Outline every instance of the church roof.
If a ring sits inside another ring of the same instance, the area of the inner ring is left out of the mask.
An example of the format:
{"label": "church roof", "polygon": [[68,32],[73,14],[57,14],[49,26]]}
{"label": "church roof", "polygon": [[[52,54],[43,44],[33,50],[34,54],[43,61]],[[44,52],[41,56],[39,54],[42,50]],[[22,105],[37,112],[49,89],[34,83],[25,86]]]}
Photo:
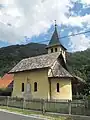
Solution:
{"label": "church roof", "polygon": [[74,77],[63,67],[62,66],[57,60],[52,68],[51,66],[51,70],[52,71],[48,72],[48,77],[63,77],[61,78],[65,77],[67,78],[70,77]]}
{"label": "church roof", "polygon": [[56,45],[61,46],[66,50],[66,49],[60,42],[57,30],[57,25],[55,23],[55,29],[50,41],[47,47],[48,48],[54,46],[58,46]]}
{"label": "church roof", "polygon": [[60,54],[60,52],[56,52],[58,53],[54,53],[42,55],[28,58],[22,60],[8,73],[13,73],[27,70],[30,70],[43,68],[47,68],[51,66],[52,66],[52,65],[58,57]]}
{"label": "church roof", "polygon": [[[54,64],[54,68],[52,69],[53,73],[54,76],[53,77],[73,77],[72,76],[65,68],[64,69],[62,65],[59,64],[61,63],[56,62],[58,59],[60,55],[60,52],[56,52],[56,53],[47,54],[34,57],[32,57],[25,59],[21,60],[9,73],[13,73],[25,71],[38,69],[45,68],[49,68],[49,69],[53,67]],[[51,73],[47,76],[49,77],[52,77],[52,74]]]}

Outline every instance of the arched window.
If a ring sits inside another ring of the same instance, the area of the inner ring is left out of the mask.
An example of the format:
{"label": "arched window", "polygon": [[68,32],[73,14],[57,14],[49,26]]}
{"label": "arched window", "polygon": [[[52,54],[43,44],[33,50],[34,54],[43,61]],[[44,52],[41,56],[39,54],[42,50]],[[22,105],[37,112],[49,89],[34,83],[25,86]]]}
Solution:
{"label": "arched window", "polygon": [[57,52],[57,48],[55,48],[55,52]]}
{"label": "arched window", "polygon": [[34,92],[38,91],[37,90],[37,82],[34,82]]}
{"label": "arched window", "polygon": [[22,83],[22,92],[24,92],[24,83]]}
{"label": "arched window", "polygon": [[51,53],[53,53],[53,48],[51,48]]}
{"label": "arched window", "polygon": [[57,92],[59,92],[59,83],[57,83]]}

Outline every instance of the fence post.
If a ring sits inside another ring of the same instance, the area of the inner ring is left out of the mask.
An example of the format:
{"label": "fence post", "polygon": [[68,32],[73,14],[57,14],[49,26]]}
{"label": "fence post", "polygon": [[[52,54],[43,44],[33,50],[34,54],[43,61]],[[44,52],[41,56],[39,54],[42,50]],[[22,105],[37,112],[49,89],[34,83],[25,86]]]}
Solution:
{"label": "fence post", "polygon": [[69,114],[71,114],[71,100],[68,100],[68,102]]}
{"label": "fence post", "polygon": [[87,98],[84,102],[85,106],[85,108],[88,108],[88,102]]}
{"label": "fence post", "polygon": [[9,104],[9,96],[7,96],[7,108]]}
{"label": "fence post", "polygon": [[23,100],[23,111],[25,107],[25,97]]}
{"label": "fence post", "polygon": [[45,112],[45,101],[46,100],[42,99],[42,113],[44,116]]}

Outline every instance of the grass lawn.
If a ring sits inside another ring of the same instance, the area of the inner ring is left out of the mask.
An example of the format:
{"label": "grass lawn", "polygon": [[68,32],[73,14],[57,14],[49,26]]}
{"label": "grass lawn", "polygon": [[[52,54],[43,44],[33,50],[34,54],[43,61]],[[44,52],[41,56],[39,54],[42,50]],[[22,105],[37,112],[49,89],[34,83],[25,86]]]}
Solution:
{"label": "grass lawn", "polygon": [[62,117],[55,115],[50,115],[46,114],[44,115],[39,111],[33,111],[27,110],[23,109],[25,110],[21,109],[15,108],[3,106],[0,106],[0,109],[9,110],[7,111],[19,113],[27,115],[31,115],[40,116],[42,119],[43,117],[48,119],[49,120],[73,120],[70,118]]}

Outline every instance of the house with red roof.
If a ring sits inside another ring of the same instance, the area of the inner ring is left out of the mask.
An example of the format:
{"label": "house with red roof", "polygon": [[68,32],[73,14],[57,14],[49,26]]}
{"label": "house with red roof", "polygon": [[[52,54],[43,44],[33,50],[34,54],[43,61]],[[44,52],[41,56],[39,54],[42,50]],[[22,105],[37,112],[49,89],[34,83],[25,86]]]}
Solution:
{"label": "house with red roof", "polygon": [[7,95],[10,95],[13,89],[13,80],[14,74],[6,74],[1,78],[0,79],[0,95],[5,95],[5,93],[10,93]]}

